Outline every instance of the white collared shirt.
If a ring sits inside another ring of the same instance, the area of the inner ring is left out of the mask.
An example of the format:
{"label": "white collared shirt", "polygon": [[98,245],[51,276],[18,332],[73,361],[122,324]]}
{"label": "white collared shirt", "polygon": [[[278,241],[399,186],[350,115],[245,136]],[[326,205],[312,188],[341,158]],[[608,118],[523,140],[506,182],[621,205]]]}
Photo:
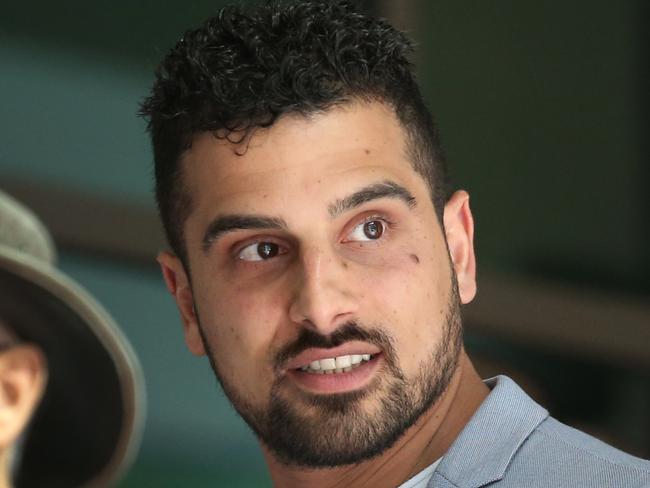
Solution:
{"label": "white collared shirt", "polygon": [[426,488],[426,487],[434,472],[436,468],[440,462],[442,458],[439,458],[430,465],[402,484],[397,488]]}

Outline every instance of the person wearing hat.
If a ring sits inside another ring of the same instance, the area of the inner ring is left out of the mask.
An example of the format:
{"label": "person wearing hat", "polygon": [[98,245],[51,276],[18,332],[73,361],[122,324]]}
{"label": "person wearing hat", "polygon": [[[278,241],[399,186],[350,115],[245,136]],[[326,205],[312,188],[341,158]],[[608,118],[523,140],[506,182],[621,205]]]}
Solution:
{"label": "person wearing hat", "polygon": [[48,231],[32,212],[6,193],[0,191],[0,486],[66,488],[86,486],[99,487],[113,485],[133,459],[139,444],[144,415],[145,394],[140,365],[130,345],[106,310],[81,287],[55,267],[56,251]]}

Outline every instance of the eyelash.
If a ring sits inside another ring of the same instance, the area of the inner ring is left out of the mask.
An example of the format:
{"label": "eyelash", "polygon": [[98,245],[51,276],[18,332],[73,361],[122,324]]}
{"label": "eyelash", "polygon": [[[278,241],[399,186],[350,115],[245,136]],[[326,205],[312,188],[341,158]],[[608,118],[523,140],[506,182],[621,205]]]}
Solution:
{"label": "eyelash", "polygon": [[391,228],[396,224],[390,220],[386,217],[382,215],[373,215],[366,218],[361,222],[358,225],[362,223],[367,223],[373,221],[380,221],[384,223],[385,223],[388,228]]}

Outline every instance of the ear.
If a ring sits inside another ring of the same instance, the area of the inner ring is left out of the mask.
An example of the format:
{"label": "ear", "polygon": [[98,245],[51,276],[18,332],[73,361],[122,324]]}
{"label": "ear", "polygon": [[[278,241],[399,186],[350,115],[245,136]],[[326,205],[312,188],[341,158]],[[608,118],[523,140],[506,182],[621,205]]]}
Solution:
{"label": "ear", "polygon": [[161,268],[164,280],[169,291],[175,300],[180,313],[183,326],[185,341],[189,350],[196,355],[205,355],[205,349],[200,332],[199,325],[195,308],[193,294],[190,282],[184,266],[180,259],[170,252],[165,251],[158,255],[157,260]]}
{"label": "ear", "polygon": [[474,227],[473,218],[469,203],[469,196],[467,192],[461,190],[454,193],[445,206],[444,213],[444,224],[447,243],[452,263],[457,276],[460,299],[463,304],[469,303],[474,297],[476,293],[476,262],[473,241]]}
{"label": "ear", "polygon": [[44,391],[47,380],[47,364],[43,353],[37,346],[29,344],[21,344],[10,348],[0,353],[0,449],[9,448],[21,434],[28,423]]}

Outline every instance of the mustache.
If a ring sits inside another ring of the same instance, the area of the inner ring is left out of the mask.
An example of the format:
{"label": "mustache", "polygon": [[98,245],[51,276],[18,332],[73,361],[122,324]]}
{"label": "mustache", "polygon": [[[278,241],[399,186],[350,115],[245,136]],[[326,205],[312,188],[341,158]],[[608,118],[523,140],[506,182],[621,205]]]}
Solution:
{"label": "mustache", "polygon": [[364,328],[354,321],[349,321],[329,335],[323,335],[311,329],[302,328],[296,340],[282,348],[276,355],[275,364],[277,369],[281,369],[287,361],[309,348],[332,348],[351,341],[361,341],[370,343],[380,348],[390,364],[395,356],[394,349],[394,341],[392,337],[384,331],[377,328]]}

